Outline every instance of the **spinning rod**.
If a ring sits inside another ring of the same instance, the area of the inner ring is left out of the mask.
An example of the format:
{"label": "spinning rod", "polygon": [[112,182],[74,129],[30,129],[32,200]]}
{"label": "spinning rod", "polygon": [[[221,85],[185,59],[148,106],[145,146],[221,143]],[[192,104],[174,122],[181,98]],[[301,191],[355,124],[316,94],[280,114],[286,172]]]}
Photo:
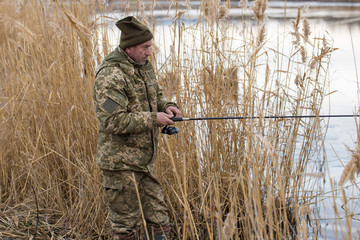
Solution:
{"label": "spinning rod", "polygon": [[283,116],[262,116],[264,117],[256,116],[248,116],[228,117],[208,117],[188,118],[178,118],[180,117],[171,118],[171,120],[175,122],[184,121],[203,120],[215,120],[234,119],[258,119],[262,118],[267,119],[279,119],[298,118],[344,118],[355,117],[359,117],[360,115],[352,114],[353,115],[348,114],[350,115],[303,115]]}
{"label": "spinning rod", "polygon": [[[189,121],[204,120],[215,120],[236,119],[258,119],[262,118],[267,119],[288,119],[293,118],[291,119],[298,118],[343,118],[356,117],[360,117],[360,115],[352,114],[353,115],[347,114],[349,115],[307,115],[279,116],[262,116],[264,117],[256,116],[246,116],[224,117],[205,117],[191,118],[187,118],[175,117],[170,119],[174,122]],[[180,130],[176,127],[165,126],[162,130],[161,133],[170,135],[177,134]]]}

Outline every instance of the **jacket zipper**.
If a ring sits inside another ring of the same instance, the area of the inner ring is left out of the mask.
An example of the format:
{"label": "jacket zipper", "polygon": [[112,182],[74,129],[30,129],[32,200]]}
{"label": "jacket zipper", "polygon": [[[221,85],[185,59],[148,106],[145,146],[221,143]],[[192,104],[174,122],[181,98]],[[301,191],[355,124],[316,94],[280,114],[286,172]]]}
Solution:
{"label": "jacket zipper", "polygon": [[[139,68],[139,72],[140,76],[144,79],[143,80],[145,86],[147,99],[149,106],[150,112],[152,112],[152,108],[150,98],[149,99],[148,85],[146,79],[146,75],[140,71],[140,69]],[[151,149],[153,149],[152,154],[150,159],[146,165],[146,169],[148,164],[153,158],[155,153],[155,149],[154,134],[154,130],[151,130],[151,139],[153,148]]]}

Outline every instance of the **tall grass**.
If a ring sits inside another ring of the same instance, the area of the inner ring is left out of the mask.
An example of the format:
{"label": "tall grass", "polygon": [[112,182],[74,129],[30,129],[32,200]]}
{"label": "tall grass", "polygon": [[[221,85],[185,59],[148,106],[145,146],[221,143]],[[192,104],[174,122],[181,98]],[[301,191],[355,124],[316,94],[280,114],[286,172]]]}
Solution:
{"label": "tall grass", "polygon": [[[45,239],[51,236],[74,236],[79,239],[84,237],[103,234],[107,229],[104,219],[106,215],[103,204],[99,172],[95,164],[96,134],[97,124],[94,118],[91,90],[94,78],[94,34],[97,28],[94,20],[95,6],[93,2],[88,3],[75,1],[66,5],[61,1],[1,1],[1,25],[1,91],[0,95],[1,115],[1,161],[1,237],[17,236],[26,238],[32,235],[37,224],[38,237]],[[37,218],[37,205],[41,217]]]}
{"label": "tall grass", "polygon": [[[283,120],[262,118],[267,115],[294,115],[319,114],[327,90],[329,61],[333,49],[324,36],[311,33],[308,21],[302,18],[302,8],[298,13],[298,17],[292,21],[293,31],[274,40],[267,38],[266,17],[266,1],[256,1],[254,12],[255,20],[245,19],[230,23],[226,5],[214,0],[201,1],[199,21],[184,25],[185,12],[191,8],[176,1],[168,1],[178,15],[171,26],[170,40],[164,43],[165,36],[157,35],[164,26],[158,23],[152,12],[156,6],[152,0],[148,6],[142,1],[121,1],[122,15],[133,14],[144,17],[154,31],[161,54],[153,56],[151,60],[168,97],[178,103],[185,116],[261,116],[258,120],[189,122],[177,124],[181,131],[178,136],[161,136],[157,173],[166,194],[174,229],[171,236],[177,239],[303,239],[312,231],[316,238],[321,230],[316,218],[312,214],[311,204],[315,199],[312,182],[315,172],[311,167],[322,147],[324,125],[319,118]],[[97,127],[91,96],[95,67],[111,49],[107,28],[109,18],[101,14],[105,5],[100,1],[36,1],[16,2],[5,0],[0,3],[0,60],[1,64],[0,119],[0,173],[1,188],[0,237],[53,238],[97,239],[110,237],[101,184],[101,176],[95,162]],[[169,46],[170,51],[161,45]]]}
{"label": "tall grass", "polygon": [[[173,210],[174,221],[178,224],[179,235],[188,236],[192,239],[229,239],[233,237],[241,239],[276,239],[305,237],[308,233],[304,219],[308,218],[314,227],[315,236],[319,230],[308,209],[315,196],[308,195],[306,187],[309,175],[314,173],[308,167],[309,160],[316,159],[316,154],[320,150],[323,137],[320,119],[279,121],[260,119],[256,121],[240,121],[188,123],[180,125],[181,131],[178,138],[164,137],[162,145],[169,146],[163,150],[158,170],[169,197],[169,204]],[[167,61],[158,65],[177,73],[182,77],[182,87],[176,97],[186,116],[250,116],[319,114],[322,103],[327,90],[327,69],[330,55],[333,50],[323,38],[310,37],[308,21],[301,18],[302,10],[299,9],[298,18],[293,20],[293,39],[286,36],[276,42],[274,47],[266,37],[266,25],[264,25],[266,1],[256,1],[254,9],[257,21],[233,22],[238,28],[239,36],[232,32],[233,27],[216,11],[219,1],[202,1],[202,20],[196,24],[186,27],[180,21],[175,22],[173,36],[178,42],[172,43],[177,51],[172,51]],[[235,65],[238,73],[235,77],[228,73]],[[175,78],[164,78],[164,86],[174,87],[165,80]],[[287,53],[279,52],[285,44]],[[188,58],[182,53],[192,53]],[[300,33],[302,24],[305,30]]]}

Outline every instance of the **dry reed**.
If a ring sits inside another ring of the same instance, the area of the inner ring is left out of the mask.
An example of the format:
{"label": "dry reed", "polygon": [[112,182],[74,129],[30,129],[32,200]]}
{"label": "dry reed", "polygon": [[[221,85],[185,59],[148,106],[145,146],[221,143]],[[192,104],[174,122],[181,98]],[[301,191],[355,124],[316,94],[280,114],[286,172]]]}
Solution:
{"label": "dry reed", "polygon": [[[254,13],[254,18],[258,21],[262,23],[263,22],[267,19],[265,12],[268,6],[268,1],[266,0],[256,0],[253,2],[253,6],[252,9]],[[246,3],[242,3],[243,6]]]}
{"label": "dry reed", "polygon": [[356,151],[352,150],[348,150],[352,152],[352,156],[350,161],[346,164],[339,181],[339,185],[341,186],[345,184],[348,180],[353,181],[355,180],[355,176],[356,174],[360,174],[360,159],[359,150]]}
{"label": "dry reed", "polygon": [[[95,164],[96,130],[97,126],[92,105],[91,89],[94,76],[94,69],[92,37],[97,29],[89,16],[94,16],[95,2],[66,4],[54,1],[26,1],[24,7],[18,8],[16,1],[2,1],[0,6],[3,26],[1,43],[1,64],[2,68],[0,100],[1,108],[1,190],[1,214],[2,223],[0,228],[1,238],[12,237],[21,237],[30,238],[37,230],[37,237],[46,239],[52,236],[72,237],[80,239],[106,234],[106,214],[103,210],[104,204],[102,198],[101,177]],[[15,26],[11,22],[19,22]],[[40,207],[36,212],[36,205]],[[35,217],[39,213],[39,218]]]}
{"label": "dry reed", "polygon": [[[261,117],[268,115],[318,114],[321,108],[327,81],[326,74],[330,56],[334,49],[329,46],[322,46],[322,39],[313,37],[305,20],[303,34],[297,35],[312,43],[301,66],[295,56],[297,51],[286,54],[268,44],[265,25],[267,1],[255,1],[253,10],[259,28],[245,27],[238,36],[229,30],[227,7],[216,0],[203,0],[201,4],[202,17],[198,23],[187,26],[181,21],[181,13],[171,25],[172,49],[165,58],[153,57],[152,61],[168,97],[176,101],[186,116],[261,116],[258,120],[193,122],[179,123],[180,132],[178,136],[161,136],[157,173],[165,192],[174,228],[171,235],[174,239],[299,239],[308,232],[305,217],[311,221],[311,211],[305,209],[315,196],[303,194],[306,190],[308,165],[320,148],[323,136],[319,119],[268,120]],[[95,66],[110,50],[106,18],[102,13],[104,3],[92,1],[27,1],[23,4],[5,0],[0,3],[0,46],[0,82],[0,125],[0,174],[1,188],[0,237],[32,238],[36,229],[38,238],[108,239],[110,229],[104,204],[100,173],[96,166],[95,157],[97,125],[92,104],[92,86]],[[152,11],[142,0],[132,4],[128,1],[121,1],[122,14],[144,15]],[[294,31],[298,33],[301,15],[294,22]],[[269,55],[278,61],[276,66],[269,65]],[[147,15],[148,20],[157,31],[153,16]],[[312,221],[313,231],[320,231],[316,221]],[[172,5],[177,6],[177,1],[171,1]]]}
{"label": "dry reed", "polygon": [[[300,203],[294,200],[300,198],[305,202],[310,202],[311,196],[301,196],[306,168],[312,153],[317,150],[316,143],[322,139],[319,122],[315,121],[306,122],[298,121],[283,122],[275,121],[265,121],[260,119],[259,122],[244,121],[239,123],[232,121],[218,122],[185,123],[181,126],[181,134],[186,138],[184,146],[181,139],[165,137],[162,142],[174,147],[160,151],[160,160],[158,170],[168,196],[173,218],[177,226],[183,226],[182,232],[176,232],[179,238],[185,236],[191,239],[267,239],[296,238],[300,232],[305,235],[306,226],[300,222],[299,214]],[[227,49],[225,43],[232,46],[233,36],[223,34],[224,25],[210,22],[207,24],[192,26],[187,29],[180,25],[175,27],[177,35],[188,35],[187,42],[179,46],[179,52],[192,52],[195,59],[188,63],[173,52],[176,56],[166,63],[182,77],[181,92],[176,98],[186,115],[195,116],[258,115],[263,116],[267,114],[282,115],[292,112],[296,114],[302,114],[308,110],[318,112],[323,98],[318,90],[325,88],[324,79],[317,77],[310,68],[305,68],[304,72],[298,74],[298,87],[296,95],[292,95],[292,87],[288,82],[291,69],[283,70],[284,75],[280,74],[281,70],[273,70],[277,75],[272,73],[266,63],[265,82],[257,80],[264,54],[272,51],[265,47],[266,39],[264,24],[260,27],[256,37],[249,28],[242,33],[245,42],[238,44],[244,48],[237,51]],[[238,104],[232,104],[228,99],[231,87],[221,87],[226,81],[222,74],[233,65],[237,65],[238,96]],[[172,162],[171,168],[167,163],[169,150],[178,153],[178,162]],[[205,1],[203,7],[203,13],[206,18],[213,16],[208,7],[211,2]],[[304,136],[301,150],[296,150],[296,139],[300,135]],[[200,44],[196,44],[196,34],[192,33],[193,27],[202,33]],[[193,70],[197,58],[200,64],[197,76],[189,75]],[[290,58],[287,66],[293,67],[298,61]],[[301,151],[299,160],[295,161],[294,157],[295,151]],[[326,65],[328,55],[322,57],[322,66]],[[321,49],[313,49],[312,54],[321,54]],[[234,226],[231,231],[222,232],[230,226]],[[236,212],[236,224],[231,216]],[[171,185],[172,179],[176,179],[177,184]],[[308,87],[317,81],[315,88]],[[271,53],[283,56],[276,51]],[[191,223],[187,222],[191,214]],[[191,226],[195,218],[195,226]],[[313,227],[319,230],[319,225]],[[310,94],[315,98],[309,99]]]}
{"label": "dry reed", "polygon": [[246,0],[239,0],[238,7],[242,8],[246,8],[248,3],[248,1]]}

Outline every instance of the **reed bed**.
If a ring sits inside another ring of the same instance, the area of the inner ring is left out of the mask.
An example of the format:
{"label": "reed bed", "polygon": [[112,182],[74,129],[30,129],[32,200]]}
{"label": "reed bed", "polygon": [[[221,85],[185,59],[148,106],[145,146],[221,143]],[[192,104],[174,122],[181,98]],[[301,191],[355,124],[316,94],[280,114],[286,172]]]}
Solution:
{"label": "reed bed", "polygon": [[[202,0],[197,23],[184,24],[186,10],[190,10],[190,1],[185,1],[187,8],[177,9],[181,1],[169,1],[177,14],[171,26],[170,40],[165,42],[159,32],[162,26],[153,15],[155,1],[148,5],[141,1],[121,1],[123,10],[119,15],[133,14],[143,18],[154,30],[160,53],[154,55],[151,59],[168,98],[177,102],[185,116],[260,116],[255,120],[232,120],[177,123],[181,132],[176,136],[161,136],[157,173],[164,189],[174,227],[170,237],[176,239],[299,239],[325,237],[317,218],[313,215],[312,206],[317,196],[312,192],[319,173],[314,168],[320,158],[326,125],[319,118],[282,120],[262,118],[268,115],[319,115],[324,98],[328,92],[328,70],[331,53],[335,50],[324,36],[312,33],[308,21],[301,16],[306,9],[299,9],[298,17],[292,21],[293,31],[280,36],[274,41],[266,37],[266,1],[254,1],[254,19],[244,19],[234,23],[229,21],[228,4],[215,0]],[[107,24],[114,20],[104,14],[109,11],[106,1],[5,1],[0,2],[0,79],[1,83],[0,94],[0,188],[0,237],[6,239],[21,238],[60,239],[108,239],[110,230],[101,184],[102,179],[95,162],[97,127],[92,100],[92,90],[95,68],[111,49]],[[240,1],[243,8],[246,1]]]}
{"label": "reed bed", "polygon": [[106,233],[106,227],[101,185],[101,177],[95,163],[96,134],[97,124],[94,118],[91,90],[94,78],[94,34],[96,27],[94,15],[95,4],[75,1],[65,5],[60,1],[2,1],[0,6],[1,26],[1,91],[0,95],[1,117],[1,162],[1,217],[0,238],[23,238],[27,239],[37,233],[37,237],[42,239],[72,236],[77,239],[81,239]]}

